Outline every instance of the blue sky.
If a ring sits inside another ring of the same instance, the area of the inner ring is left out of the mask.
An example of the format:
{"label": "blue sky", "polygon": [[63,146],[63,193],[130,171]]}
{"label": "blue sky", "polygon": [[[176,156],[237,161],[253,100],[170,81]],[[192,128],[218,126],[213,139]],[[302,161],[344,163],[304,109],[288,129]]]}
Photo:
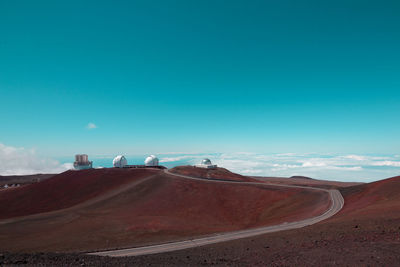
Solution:
{"label": "blue sky", "polygon": [[178,152],[189,153],[234,153],[241,152],[264,153],[300,153],[399,154],[400,116],[400,1],[345,1],[121,1],[0,1],[0,142],[6,146],[33,149],[40,155],[59,157],[85,152],[91,155],[137,154]]}

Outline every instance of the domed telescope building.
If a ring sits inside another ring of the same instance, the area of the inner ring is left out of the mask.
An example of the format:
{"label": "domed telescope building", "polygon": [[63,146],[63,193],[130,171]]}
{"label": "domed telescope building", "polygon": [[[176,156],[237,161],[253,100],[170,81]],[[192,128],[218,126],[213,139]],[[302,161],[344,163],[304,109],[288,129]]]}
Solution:
{"label": "domed telescope building", "polygon": [[202,160],[200,164],[195,165],[195,167],[205,168],[209,169],[213,169],[217,168],[217,165],[214,165],[212,164],[210,159],[206,158]]}
{"label": "domed telescope building", "polygon": [[92,164],[93,162],[88,160],[88,155],[84,154],[79,154],[75,155],[75,161],[73,164],[75,170],[90,169],[92,168]]}
{"label": "domed telescope building", "polygon": [[125,168],[123,167],[127,166],[127,162],[126,158],[122,155],[118,155],[118,156],[114,158],[113,162],[113,166],[117,168]]}
{"label": "domed telescope building", "polygon": [[156,156],[152,155],[150,155],[150,156],[146,158],[144,162],[146,167],[147,165],[148,167],[153,166],[158,166],[159,164],[159,160]]}
{"label": "domed telescope building", "polygon": [[164,169],[167,167],[161,166],[159,164],[159,160],[156,156],[152,155],[146,158],[143,165],[128,165],[127,159],[122,155],[118,155],[120,156],[115,157],[113,161],[113,167],[116,168],[124,168],[128,169],[133,168],[151,168]]}

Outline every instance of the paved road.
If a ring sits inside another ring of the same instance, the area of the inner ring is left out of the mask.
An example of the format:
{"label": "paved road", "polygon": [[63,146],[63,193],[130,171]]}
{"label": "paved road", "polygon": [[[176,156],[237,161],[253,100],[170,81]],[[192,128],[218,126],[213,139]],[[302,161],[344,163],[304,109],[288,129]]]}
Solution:
{"label": "paved road", "polygon": [[164,171],[170,175],[188,179],[219,183],[244,184],[275,186],[298,188],[302,188],[327,192],[331,198],[331,207],[321,215],[307,219],[299,221],[264,227],[237,231],[217,234],[211,236],[184,241],[174,242],[157,245],[125,249],[114,250],[91,253],[88,254],[95,255],[116,257],[129,256],[135,256],[160,253],[173,251],[196,247],[243,238],[286,230],[300,228],[317,223],[331,217],[341,210],[344,204],[344,200],[341,194],[338,190],[330,190],[312,187],[288,185],[275,185],[258,182],[237,182],[233,181],[211,180],[193,177],[172,173],[167,170]]}

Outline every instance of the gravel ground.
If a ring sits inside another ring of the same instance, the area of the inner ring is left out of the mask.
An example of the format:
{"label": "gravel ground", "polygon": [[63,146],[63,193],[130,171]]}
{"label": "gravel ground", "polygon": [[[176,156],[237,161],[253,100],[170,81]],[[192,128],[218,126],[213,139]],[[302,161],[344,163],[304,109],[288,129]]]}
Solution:
{"label": "gravel ground", "polygon": [[40,253],[32,254],[2,253],[0,257],[0,265],[5,266],[21,265],[40,266],[199,266],[206,265],[229,266],[399,266],[400,260],[400,218],[393,218],[389,219],[363,220],[353,220],[345,222],[328,222],[301,229],[270,234],[257,237],[239,240],[203,247],[161,254],[136,257],[129,257],[115,258],[92,256],[77,254]]}

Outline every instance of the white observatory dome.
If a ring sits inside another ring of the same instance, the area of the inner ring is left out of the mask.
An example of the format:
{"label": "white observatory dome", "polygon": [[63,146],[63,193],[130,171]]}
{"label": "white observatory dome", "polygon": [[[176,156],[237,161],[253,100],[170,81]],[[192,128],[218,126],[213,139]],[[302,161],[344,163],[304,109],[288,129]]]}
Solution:
{"label": "white observatory dome", "polygon": [[144,164],[145,162],[145,166],[158,166],[159,162],[159,160],[156,156],[152,155],[146,158]]}
{"label": "white observatory dome", "polygon": [[200,164],[195,165],[195,167],[210,169],[216,169],[217,167],[217,165],[212,165],[211,160],[207,158],[204,158],[201,162]]}
{"label": "white observatory dome", "polygon": [[121,155],[118,155],[118,156],[114,158],[113,162],[113,166],[118,168],[122,168],[127,165],[127,161],[125,157]]}
{"label": "white observatory dome", "polygon": [[211,159],[206,158],[202,160],[201,164],[204,165],[212,165],[212,164],[210,160]]}

